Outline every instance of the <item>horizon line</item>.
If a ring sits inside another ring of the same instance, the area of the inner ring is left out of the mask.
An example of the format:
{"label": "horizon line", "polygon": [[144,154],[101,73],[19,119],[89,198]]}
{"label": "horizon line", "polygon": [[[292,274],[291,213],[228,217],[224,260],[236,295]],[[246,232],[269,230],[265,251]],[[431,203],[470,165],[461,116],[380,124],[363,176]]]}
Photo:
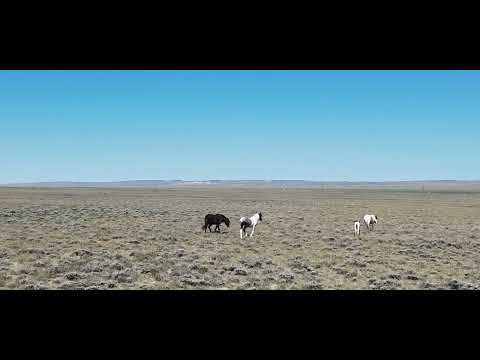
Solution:
{"label": "horizon line", "polygon": [[0,186],[17,185],[40,184],[71,183],[100,183],[104,184],[115,183],[142,182],[181,182],[185,183],[200,182],[204,183],[209,182],[280,182],[282,181],[291,182],[295,181],[300,182],[327,183],[395,183],[418,182],[480,182],[480,179],[420,179],[398,180],[319,180],[297,179],[210,179],[204,180],[198,179],[194,180],[172,179],[131,179],[129,180],[62,180],[40,181],[14,182],[0,183]]}

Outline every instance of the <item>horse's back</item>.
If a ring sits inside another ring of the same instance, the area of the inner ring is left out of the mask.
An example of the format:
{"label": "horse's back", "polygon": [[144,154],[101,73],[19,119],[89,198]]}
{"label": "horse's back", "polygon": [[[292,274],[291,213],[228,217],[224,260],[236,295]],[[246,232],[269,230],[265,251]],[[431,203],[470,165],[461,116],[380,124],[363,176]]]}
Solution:
{"label": "horse's back", "polygon": [[205,217],[205,221],[215,221],[216,217],[214,214],[207,214]]}
{"label": "horse's back", "polygon": [[252,226],[252,222],[250,218],[244,217],[243,216],[240,220],[240,226],[243,227],[250,227]]}

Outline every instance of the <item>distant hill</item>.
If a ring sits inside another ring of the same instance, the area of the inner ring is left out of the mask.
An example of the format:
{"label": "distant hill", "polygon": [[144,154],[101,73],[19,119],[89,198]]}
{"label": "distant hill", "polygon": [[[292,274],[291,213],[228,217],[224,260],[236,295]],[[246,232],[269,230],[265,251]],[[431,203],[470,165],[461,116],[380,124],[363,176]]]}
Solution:
{"label": "distant hill", "polygon": [[388,189],[428,191],[480,191],[480,181],[464,181],[446,180],[424,181],[369,182],[331,182],[315,181],[293,180],[220,180],[198,181],[168,180],[135,180],[131,181],[101,182],[47,182],[27,183],[5,184],[0,186],[6,187],[39,188],[169,188],[192,187],[234,187],[257,188],[312,188],[335,189]]}

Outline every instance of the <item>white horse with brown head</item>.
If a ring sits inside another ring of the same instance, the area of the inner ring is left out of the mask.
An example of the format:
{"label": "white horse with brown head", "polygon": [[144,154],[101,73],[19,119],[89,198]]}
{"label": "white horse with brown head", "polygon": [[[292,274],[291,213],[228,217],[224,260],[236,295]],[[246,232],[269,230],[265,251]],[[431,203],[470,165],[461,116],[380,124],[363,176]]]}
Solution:
{"label": "white horse with brown head", "polygon": [[262,221],[262,216],[261,212],[260,212],[250,217],[242,217],[240,220],[240,237],[242,240],[244,233],[246,237],[247,236],[248,236],[246,229],[250,227],[252,227],[252,231],[250,235],[251,238],[255,232],[255,228],[259,221]]}

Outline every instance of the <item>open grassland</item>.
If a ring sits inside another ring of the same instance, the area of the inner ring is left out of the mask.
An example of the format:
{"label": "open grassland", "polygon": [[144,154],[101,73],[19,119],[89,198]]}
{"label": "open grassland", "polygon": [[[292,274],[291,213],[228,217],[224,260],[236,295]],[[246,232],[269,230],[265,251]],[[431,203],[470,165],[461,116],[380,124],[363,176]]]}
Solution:
{"label": "open grassland", "polygon": [[[215,188],[205,189],[32,189],[0,188],[0,288],[15,289],[341,289],[480,289],[480,192],[449,192],[429,193],[390,190],[254,189]],[[260,210],[265,218],[257,227],[254,238],[240,239],[238,218],[251,215]],[[204,233],[201,227],[206,213],[222,213],[231,219],[230,229],[221,224],[222,233]],[[368,233],[363,227],[360,239],[353,237],[353,222],[365,214],[379,215],[379,223],[373,232]]]}

